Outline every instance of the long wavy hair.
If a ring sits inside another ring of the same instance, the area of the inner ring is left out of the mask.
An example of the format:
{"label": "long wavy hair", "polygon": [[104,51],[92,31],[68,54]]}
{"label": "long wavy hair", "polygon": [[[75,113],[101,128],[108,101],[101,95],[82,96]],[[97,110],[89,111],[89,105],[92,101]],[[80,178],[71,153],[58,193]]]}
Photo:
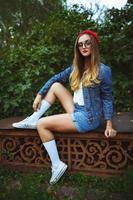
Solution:
{"label": "long wavy hair", "polygon": [[84,58],[81,54],[79,50],[78,43],[79,38],[80,36],[77,37],[74,48],[74,53],[73,66],[73,70],[71,74],[69,79],[70,81],[70,85],[72,90],[74,91],[78,89],[81,82],[82,80],[82,84],[86,87],[89,87],[92,83],[92,82],[97,84],[101,83],[100,82],[97,77],[98,77],[99,69],[99,50],[98,45],[94,37],[90,35],[91,44],[90,49],[91,47],[91,53],[88,57],[88,65],[87,69],[84,70]]}

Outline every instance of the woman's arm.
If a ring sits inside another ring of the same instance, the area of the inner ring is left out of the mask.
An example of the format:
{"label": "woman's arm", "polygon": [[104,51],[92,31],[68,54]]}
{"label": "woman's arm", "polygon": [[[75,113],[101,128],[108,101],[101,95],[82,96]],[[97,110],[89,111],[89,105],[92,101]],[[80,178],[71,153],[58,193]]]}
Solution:
{"label": "woman's arm", "polygon": [[102,80],[100,86],[101,92],[101,96],[103,111],[104,119],[107,120],[111,120],[113,116],[113,100],[112,85],[112,75],[110,67],[104,65],[103,69],[102,70]]}
{"label": "woman's arm", "polygon": [[58,74],[55,75],[48,80],[39,91],[38,94],[42,96],[45,96],[49,89],[52,85],[53,83],[58,82],[62,83],[63,84],[67,83],[69,79],[70,74],[72,71],[72,66],[71,66],[67,68],[63,71]]}
{"label": "woman's arm", "polygon": [[105,134],[106,137],[112,137],[116,136],[116,132],[113,128],[112,122],[113,112],[113,102],[112,85],[112,76],[111,69],[107,66],[105,66],[103,73],[103,79],[101,83],[101,95],[103,107],[103,111],[104,117],[106,121],[106,125]]}
{"label": "woman's arm", "polygon": [[54,82],[59,82],[63,84],[64,84],[68,81],[70,74],[72,70],[72,66],[71,66],[67,68],[63,71],[58,74],[55,75],[48,80],[39,91],[36,96],[33,103],[33,110],[36,111],[40,108],[42,99],[46,94],[51,86]]}
{"label": "woman's arm", "polygon": [[106,123],[106,128],[112,128],[112,120],[107,120]]}

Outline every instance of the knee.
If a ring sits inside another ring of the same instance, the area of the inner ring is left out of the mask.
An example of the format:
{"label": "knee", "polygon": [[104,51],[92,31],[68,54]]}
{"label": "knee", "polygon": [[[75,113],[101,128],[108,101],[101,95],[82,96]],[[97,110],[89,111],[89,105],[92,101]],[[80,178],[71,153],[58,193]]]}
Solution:
{"label": "knee", "polygon": [[51,89],[54,91],[58,89],[61,85],[61,83],[57,82],[56,82],[52,84]]}
{"label": "knee", "polygon": [[40,119],[39,119],[37,123],[37,128],[38,132],[43,129],[44,129],[45,125],[44,120]]}

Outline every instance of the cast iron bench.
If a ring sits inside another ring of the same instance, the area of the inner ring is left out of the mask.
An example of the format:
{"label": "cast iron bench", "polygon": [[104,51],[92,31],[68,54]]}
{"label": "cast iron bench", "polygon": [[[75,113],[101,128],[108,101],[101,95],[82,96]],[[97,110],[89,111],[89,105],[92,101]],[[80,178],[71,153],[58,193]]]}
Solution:
{"label": "cast iron bench", "polygon": [[[118,133],[116,137],[107,139],[104,135],[105,124],[103,123],[99,128],[84,134],[74,133],[54,133],[56,139],[59,152],[61,159],[68,163],[70,173],[71,172],[81,172],[89,174],[104,176],[114,175],[123,173],[128,167],[133,167],[133,113],[123,112],[115,113],[113,119],[114,128],[116,129]],[[43,168],[50,168],[50,161],[48,155],[43,147],[40,139],[36,130],[21,129],[17,129],[13,128],[11,124],[15,122],[19,121],[23,119],[22,117],[14,117],[0,120],[0,165],[2,165],[20,169],[23,170],[27,169],[32,170],[32,169],[37,170]]]}

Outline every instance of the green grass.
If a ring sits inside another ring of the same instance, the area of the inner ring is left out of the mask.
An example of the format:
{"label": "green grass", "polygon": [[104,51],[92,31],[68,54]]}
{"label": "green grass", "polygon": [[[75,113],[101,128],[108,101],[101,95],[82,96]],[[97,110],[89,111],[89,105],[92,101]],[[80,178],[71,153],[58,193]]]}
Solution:
{"label": "green grass", "polygon": [[87,176],[80,173],[66,174],[58,183],[51,187],[48,182],[50,177],[50,170],[43,169],[43,171],[30,173],[17,171],[1,167],[0,170],[0,200],[106,200],[104,199],[113,200],[133,200],[133,169],[127,170],[123,175],[115,177],[102,178],[95,176]]}

